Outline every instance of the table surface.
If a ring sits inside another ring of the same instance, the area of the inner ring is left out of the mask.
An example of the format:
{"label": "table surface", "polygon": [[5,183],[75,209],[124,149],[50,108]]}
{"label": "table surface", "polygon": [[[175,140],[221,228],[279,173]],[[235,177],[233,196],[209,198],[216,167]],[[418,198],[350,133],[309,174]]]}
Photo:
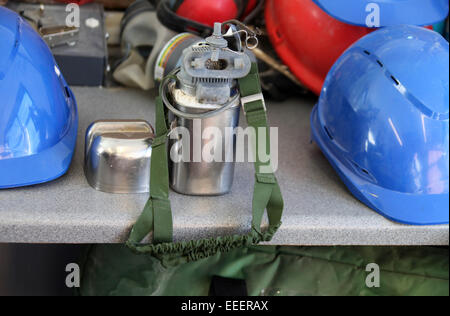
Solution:
{"label": "table surface", "polygon": [[[77,147],[73,162],[67,174],[61,178],[50,183],[24,188],[0,191],[0,243],[61,243],[65,244],[104,243],[119,243],[125,241],[133,224],[139,215],[147,199],[147,194],[114,195],[96,191],[87,184],[83,171],[84,133],[91,122],[98,119],[144,119],[154,124],[154,93],[122,88],[84,88],[78,87],[73,89],[78,101],[80,121]],[[315,144],[310,144],[309,115],[316,99],[311,98],[296,98],[281,103],[267,102],[270,125],[279,127],[279,168],[277,174],[285,200],[285,209],[282,226],[271,244],[283,245],[449,245],[449,225],[415,227],[397,224],[382,217],[355,199],[345,187]],[[253,186],[253,165],[239,162],[236,167],[234,186],[231,193],[221,197],[193,197],[183,196],[172,192],[171,197],[174,219],[174,237],[176,241],[239,233],[247,233],[251,222],[251,198]]]}

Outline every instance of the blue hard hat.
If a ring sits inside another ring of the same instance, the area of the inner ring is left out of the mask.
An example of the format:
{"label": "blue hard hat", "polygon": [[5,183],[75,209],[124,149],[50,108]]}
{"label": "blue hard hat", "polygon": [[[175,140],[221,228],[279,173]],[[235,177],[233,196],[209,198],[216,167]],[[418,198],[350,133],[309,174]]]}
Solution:
{"label": "blue hard hat", "polygon": [[9,188],[36,184],[46,182],[59,177],[66,172],[71,162],[76,141],[78,121],[76,102],[74,96],[64,79],[47,45],[32,27],[15,13],[0,6],[0,188]]}
{"label": "blue hard hat", "polygon": [[395,26],[380,29],[364,37],[349,48],[338,60],[327,75],[319,101],[311,115],[312,137],[353,194],[361,201],[388,218],[401,223],[420,225],[445,224],[449,222],[449,43],[436,32],[415,26]]}
{"label": "blue hard hat", "polygon": [[337,19],[347,23],[363,26],[367,26],[367,20],[371,13],[379,13],[380,22],[380,26],[390,26],[403,24],[420,25],[431,25],[443,21],[447,17],[449,10],[449,4],[448,0],[338,0],[314,0],[325,12]]}

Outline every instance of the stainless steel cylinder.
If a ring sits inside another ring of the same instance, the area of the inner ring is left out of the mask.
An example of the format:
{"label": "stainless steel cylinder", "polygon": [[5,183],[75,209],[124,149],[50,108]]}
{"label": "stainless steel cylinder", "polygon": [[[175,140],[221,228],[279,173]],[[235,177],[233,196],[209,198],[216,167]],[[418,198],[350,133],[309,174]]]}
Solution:
{"label": "stainless steel cylinder", "polygon": [[[187,195],[195,195],[208,196],[223,195],[229,193],[233,183],[235,163],[234,162],[236,148],[234,130],[239,125],[240,104],[238,97],[231,108],[215,116],[204,119],[192,120],[171,115],[172,127],[179,127],[183,128],[189,132],[189,141],[183,140],[183,136],[176,132],[176,139],[172,139],[175,135],[172,135],[169,144],[170,185],[173,190],[179,193]],[[174,100],[174,106],[182,112],[198,114],[217,109],[221,105],[202,104],[195,102],[193,97],[189,97],[179,90],[178,91],[172,90],[172,96]],[[205,131],[212,128],[221,133],[221,140],[216,145],[213,150],[221,150],[222,156],[220,161],[205,162],[202,156],[199,162],[198,155],[194,150],[200,147],[202,153],[205,146],[211,145],[211,139],[204,139]],[[189,161],[174,162],[171,157],[172,151],[177,152],[179,156],[189,156]],[[189,155],[185,155],[186,148],[183,146],[190,146],[188,151]]]}

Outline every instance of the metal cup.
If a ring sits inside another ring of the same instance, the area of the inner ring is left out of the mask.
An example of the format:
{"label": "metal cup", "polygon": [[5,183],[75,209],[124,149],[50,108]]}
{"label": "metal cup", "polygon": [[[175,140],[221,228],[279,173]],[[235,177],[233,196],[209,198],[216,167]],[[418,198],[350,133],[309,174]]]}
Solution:
{"label": "metal cup", "polygon": [[154,137],[154,132],[152,126],[144,120],[101,120],[91,124],[86,133],[85,148],[85,161],[84,168],[86,177],[89,184],[97,190],[110,193],[145,193],[149,192],[150,186],[150,177],[151,147]]}

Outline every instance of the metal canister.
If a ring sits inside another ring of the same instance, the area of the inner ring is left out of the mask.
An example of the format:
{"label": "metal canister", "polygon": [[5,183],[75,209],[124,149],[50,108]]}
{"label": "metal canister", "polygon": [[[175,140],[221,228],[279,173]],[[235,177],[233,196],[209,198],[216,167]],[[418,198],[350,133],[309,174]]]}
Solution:
{"label": "metal canister", "polygon": [[[178,135],[177,139],[171,139],[169,143],[169,157],[172,155],[171,151],[176,151],[180,157],[185,156],[183,144],[191,144],[189,151],[189,161],[175,162],[169,158],[170,181],[171,188],[176,192],[188,195],[221,195],[229,193],[233,183],[235,163],[234,162],[236,148],[234,130],[239,125],[240,107],[240,99],[235,97],[233,103],[228,110],[214,116],[202,119],[190,119],[173,116],[172,127],[182,127],[189,131],[189,142],[183,140],[181,135]],[[209,111],[217,110],[219,106],[211,104],[200,104],[189,99],[179,90],[172,88],[172,93],[174,101],[174,105],[179,111],[190,113],[205,113]],[[196,156],[194,147],[204,148],[210,144],[211,139],[205,139],[202,137],[212,126],[220,132],[221,138],[215,145],[211,147],[213,152],[219,150],[221,153],[221,161],[206,161],[201,157]]]}
{"label": "metal canister", "polygon": [[[215,24],[214,34],[205,40],[197,42],[184,50],[180,60],[180,66],[161,82],[161,94],[164,103],[171,113],[169,119],[172,129],[169,149],[170,185],[173,190],[180,193],[190,195],[222,195],[230,192],[234,178],[235,138],[235,128],[239,125],[240,103],[240,97],[237,87],[237,79],[245,77],[251,70],[251,60],[244,50],[234,51],[228,48],[228,42],[222,34],[222,24]],[[204,154],[205,150],[209,154],[206,160]]]}

